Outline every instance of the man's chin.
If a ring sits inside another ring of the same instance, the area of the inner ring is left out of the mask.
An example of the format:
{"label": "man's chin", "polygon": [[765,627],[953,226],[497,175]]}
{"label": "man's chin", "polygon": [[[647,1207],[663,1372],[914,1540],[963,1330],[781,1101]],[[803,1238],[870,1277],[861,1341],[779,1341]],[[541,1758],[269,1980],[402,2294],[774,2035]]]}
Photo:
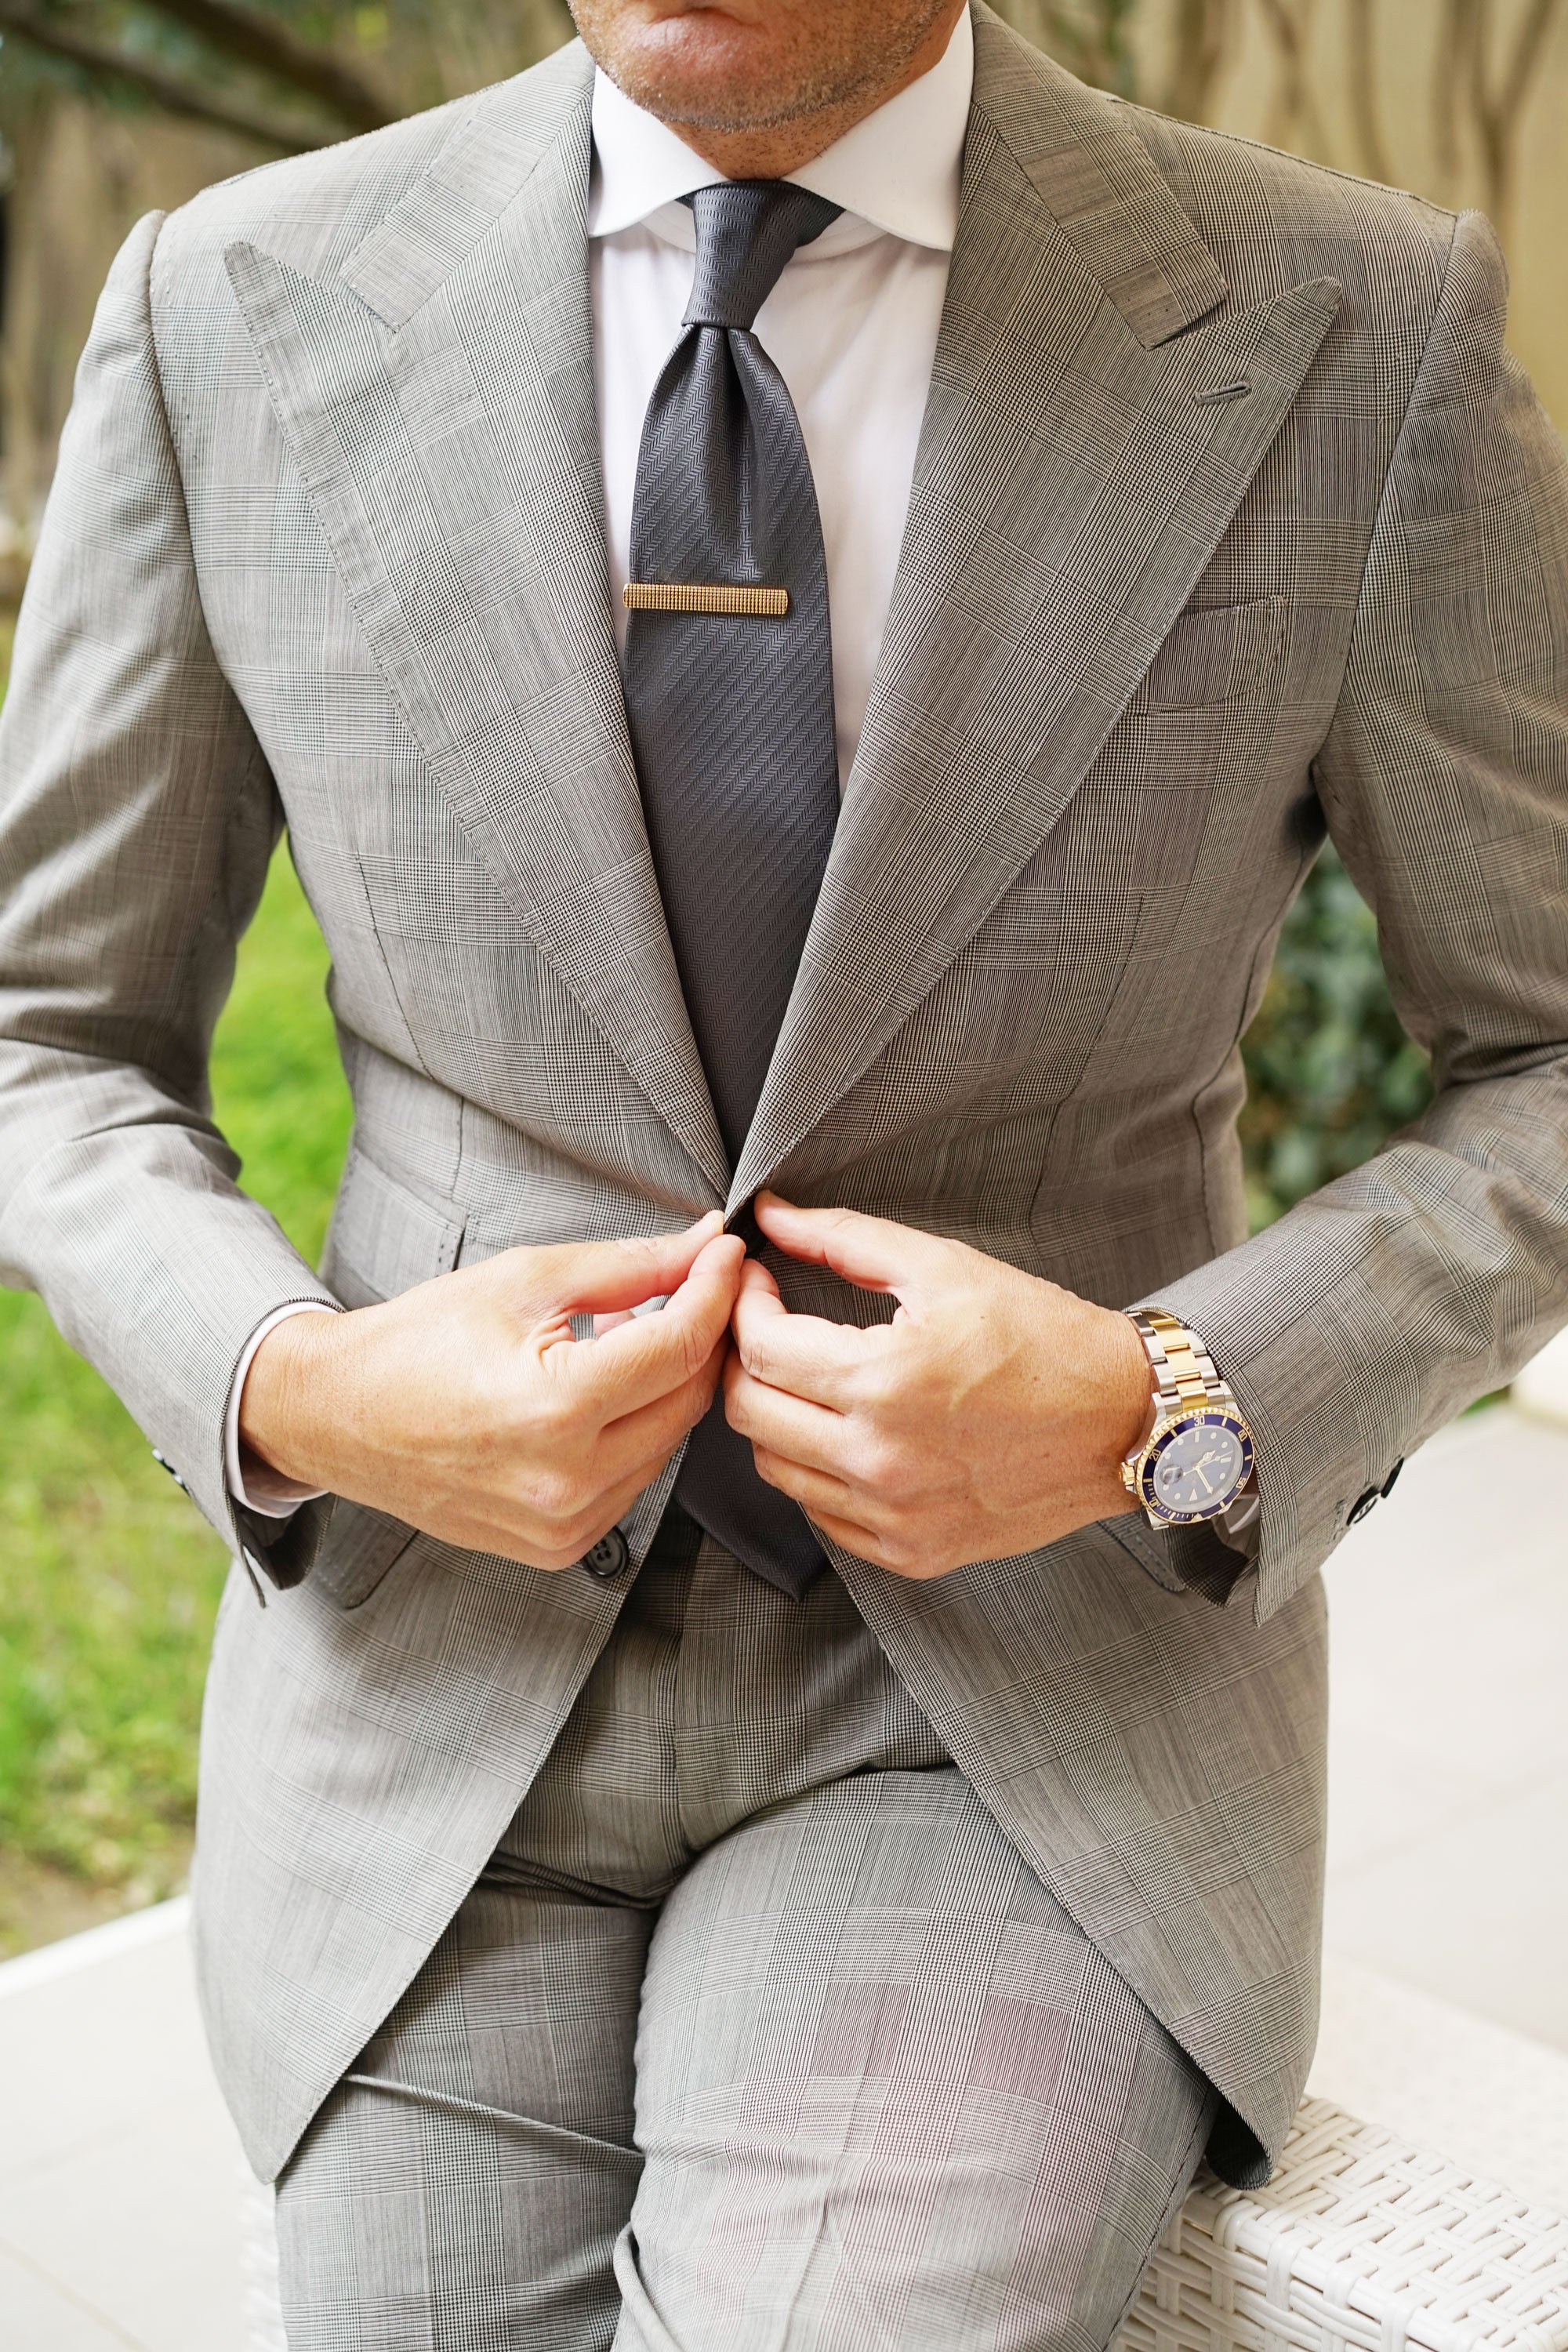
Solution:
{"label": "man's chin", "polygon": [[668,122],[724,133],[741,134],[771,130],[818,111],[852,93],[816,88],[803,90],[795,78],[780,71],[769,32],[705,11],[640,29],[635,38],[618,43],[613,54],[600,60],[620,89],[637,106]]}
{"label": "man's chin", "polygon": [[773,108],[759,108],[755,89],[731,89],[721,76],[643,76],[616,71],[611,76],[634,104],[672,126],[703,130],[716,134],[742,135],[774,130],[817,110],[808,105],[785,101]]}

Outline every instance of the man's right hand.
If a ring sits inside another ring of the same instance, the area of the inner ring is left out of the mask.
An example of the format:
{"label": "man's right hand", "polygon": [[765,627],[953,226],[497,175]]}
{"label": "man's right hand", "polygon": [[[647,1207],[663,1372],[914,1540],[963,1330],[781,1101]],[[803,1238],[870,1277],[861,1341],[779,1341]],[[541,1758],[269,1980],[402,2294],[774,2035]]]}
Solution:
{"label": "man's right hand", "polygon": [[[239,1407],[241,1446],[286,1476],[384,1511],[456,1546],[490,1552],[552,1571],[572,1566],[619,1519],[709,1408],[721,1371],[744,1252],[715,1211],[689,1231],[662,1238],[522,1248],[433,1280],[383,1304],[337,1316],[293,1316],[268,1334],[251,1360]],[[593,1341],[574,1341],[568,1318],[591,1312],[604,1318]],[[625,1311],[662,1295],[663,1310],[624,1319]]]}

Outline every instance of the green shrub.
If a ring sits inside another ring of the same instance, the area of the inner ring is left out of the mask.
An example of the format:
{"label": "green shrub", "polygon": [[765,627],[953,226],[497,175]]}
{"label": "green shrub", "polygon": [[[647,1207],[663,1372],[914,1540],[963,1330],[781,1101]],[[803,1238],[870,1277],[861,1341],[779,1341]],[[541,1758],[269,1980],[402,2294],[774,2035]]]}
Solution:
{"label": "green shrub", "polygon": [[1379,954],[1374,919],[1331,845],[1319,861],[1287,922],[1262,1005],[1244,1042],[1249,1094],[1241,1122],[1250,1212],[1255,1231],[1326,1181],[1359,1165],[1426,1107],[1432,1091],[1426,1055],[1405,1034],[1391,1001]]}

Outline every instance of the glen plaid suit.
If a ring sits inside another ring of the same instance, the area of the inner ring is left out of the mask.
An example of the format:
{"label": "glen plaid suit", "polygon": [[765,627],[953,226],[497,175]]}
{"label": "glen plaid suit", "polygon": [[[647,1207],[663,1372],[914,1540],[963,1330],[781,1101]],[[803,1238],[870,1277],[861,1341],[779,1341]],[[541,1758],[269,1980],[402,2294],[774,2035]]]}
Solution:
{"label": "glen plaid suit", "polygon": [[[2,1259],[113,1381],[212,1520],[250,1549],[221,1611],[205,1734],[199,1909],[203,1986],[217,2059],[258,2168],[270,2174],[432,1948],[552,1743],[620,1609],[626,1586],[458,1553],[357,1507],[307,1511],[267,1559],[226,1500],[220,1430],[234,1363],[260,1318],[289,1297],[368,1301],[510,1245],[668,1227],[768,1183],[951,1234],[1112,1305],[1154,1299],[1202,1330],[1258,1433],[1264,1511],[1258,1564],[1119,1519],[1026,1557],[913,1586],[837,1555],[841,1578],[931,1725],[1034,1871],[1224,2095],[1215,2160],[1243,2178],[1284,2135],[1313,2043],[1324,1798],[1323,1559],[1402,1455],[1531,1354],[1568,1311],[1568,523],[1561,449],[1502,348],[1503,273],[1486,226],[1087,92],[980,10],[963,217],[887,643],[800,977],[741,1166],[727,1167],[680,999],[643,831],[606,603],[584,246],[590,68],[580,47],[474,100],[235,183],[133,234],[105,292],[22,622],[4,735]],[[1247,1243],[1237,1139],[1240,1037],[1326,823],[1379,914],[1393,986],[1441,1082],[1429,1115],[1388,1151]],[[281,820],[328,940],[356,1134],[320,1281],[243,1194],[204,1094],[210,1028]],[[790,1304],[862,1319],[877,1304],[780,1261]],[[659,1522],[674,1465],[626,1522],[635,1559]]]}

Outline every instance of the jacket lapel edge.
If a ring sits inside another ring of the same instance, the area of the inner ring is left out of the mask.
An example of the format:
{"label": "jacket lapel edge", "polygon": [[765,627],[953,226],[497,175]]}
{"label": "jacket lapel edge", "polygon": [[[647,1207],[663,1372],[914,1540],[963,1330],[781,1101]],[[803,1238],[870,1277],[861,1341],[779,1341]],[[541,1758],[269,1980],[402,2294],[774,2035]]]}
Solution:
{"label": "jacket lapel edge", "polygon": [[[1142,448],[1110,454],[1098,470],[1095,499],[1120,501],[1125,583],[1069,562],[1049,576],[1028,605],[993,686],[952,719],[931,717],[941,677],[974,667],[971,607],[984,604],[984,569],[1010,562],[1006,546],[987,550],[985,519],[958,492],[944,496],[940,459],[917,488],[927,533],[951,541],[951,561],[921,562],[921,518],[913,506],[883,656],[818,908],[761,1106],[730,1195],[733,1208],[767,1182],[858,1079],[971,938],[1058,820],[1175,619],[1279,428],[1341,302],[1336,280],[1295,288],[1253,311],[1219,319],[1165,347],[1162,383],[1143,422]],[[953,427],[963,456],[1004,429],[1008,391],[994,365],[972,399],[982,413]],[[1256,380],[1248,401],[1206,404],[1196,396],[1249,365]]]}
{"label": "jacket lapel edge", "polygon": [[[306,278],[257,247],[230,246],[225,260],[283,436],[385,680],[458,818],[536,944],[709,1183],[722,1195],[730,1175],[662,924],[629,757],[611,757],[603,794],[563,800],[531,735],[531,710],[521,709],[468,598],[464,572],[433,504],[430,481],[410,451],[383,339],[385,331],[350,289]],[[437,558],[445,634],[427,650],[398,593],[400,573],[415,557],[426,570]],[[373,512],[338,412],[351,412],[354,448],[376,452]],[[383,542],[404,533],[401,563]]]}

